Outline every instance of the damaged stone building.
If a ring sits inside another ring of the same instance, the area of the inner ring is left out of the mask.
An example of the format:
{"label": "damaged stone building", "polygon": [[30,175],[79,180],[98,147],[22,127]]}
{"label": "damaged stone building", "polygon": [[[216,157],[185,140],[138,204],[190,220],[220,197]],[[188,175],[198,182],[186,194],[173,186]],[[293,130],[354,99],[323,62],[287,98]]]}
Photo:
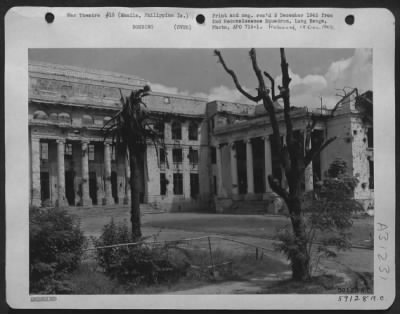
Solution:
{"label": "damaged stone building", "polygon": [[[262,106],[232,103],[224,101],[208,101],[202,98],[153,92],[144,100],[152,115],[163,118],[164,123],[161,127],[164,135],[165,148],[149,145],[141,161],[140,182],[140,199],[142,204],[156,210],[177,211],[206,211],[231,212],[239,208],[244,212],[275,212],[279,201],[266,182],[266,176],[272,173],[285,185],[272,137],[272,132],[268,117]],[[119,151],[108,138],[104,138],[103,127],[120,108],[120,92],[126,95],[131,91],[146,85],[147,81],[134,76],[68,66],[43,63],[29,63],[29,102],[30,204],[43,207],[58,206],[83,207],[106,206],[127,206],[130,201],[129,176],[130,172],[126,152]],[[331,162],[337,157],[344,159],[353,173],[360,181],[355,192],[355,198],[361,201],[366,209],[373,209],[373,152],[372,119],[365,118],[364,105],[357,102],[359,94],[354,90],[341,100],[334,109],[311,112],[305,108],[293,108],[292,115],[298,140],[304,142],[304,131],[311,117],[318,119],[311,142],[316,144],[328,137],[335,135],[339,138],[329,145],[305,171],[303,189],[312,192],[314,183],[321,178]],[[285,130],[282,114],[277,103],[278,120],[282,121],[281,130],[283,135]],[[372,106],[372,92],[361,95]]]}

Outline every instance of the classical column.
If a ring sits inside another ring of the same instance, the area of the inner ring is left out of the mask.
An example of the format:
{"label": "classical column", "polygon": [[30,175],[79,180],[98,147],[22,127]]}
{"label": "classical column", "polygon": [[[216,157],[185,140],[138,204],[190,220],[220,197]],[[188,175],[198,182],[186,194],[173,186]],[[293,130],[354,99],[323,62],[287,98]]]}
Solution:
{"label": "classical column", "polygon": [[182,169],[183,177],[183,192],[184,196],[187,200],[191,198],[190,173],[189,151],[189,149],[188,148],[184,148],[182,149],[183,155]]}
{"label": "classical column", "polygon": [[249,199],[254,199],[255,195],[254,194],[254,177],[253,156],[253,152],[251,139],[246,140],[246,169],[247,189],[247,193],[246,198]]}
{"label": "classical column", "polygon": [[231,173],[232,193],[232,197],[233,199],[237,199],[238,193],[239,195],[238,182],[237,164],[237,160],[235,142],[231,142],[233,143],[230,143],[231,150],[230,154],[231,164]]}
{"label": "classical column", "polygon": [[111,175],[111,154],[110,143],[105,142],[104,145],[104,160],[105,180],[105,205],[114,205],[114,200],[112,196]]}
{"label": "classical column", "polygon": [[217,195],[220,196],[224,197],[225,195],[223,188],[222,168],[221,148],[220,144],[217,144],[216,147],[216,156],[217,174]]}
{"label": "classical column", "polygon": [[41,207],[41,193],[40,170],[40,139],[36,137],[32,137],[31,140],[31,179],[32,183],[31,198],[31,202],[32,206]]}
{"label": "classical column", "polygon": [[82,192],[81,205],[84,206],[90,206],[92,205],[92,201],[89,194],[89,176],[88,145],[89,143],[86,141],[82,141]]}
{"label": "classical column", "polygon": [[66,201],[65,190],[65,167],[64,158],[65,140],[63,139],[59,139],[55,142],[57,142],[57,170],[58,178],[57,189],[58,193],[57,206],[59,207],[63,207],[68,205],[68,202]]}
{"label": "classical column", "polygon": [[[168,147],[165,147],[166,161],[166,165],[168,162],[169,167],[166,167],[165,171],[166,175],[166,178],[168,182],[167,187],[167,192],[166,190],[167,196],[172,196],[174,193],[173,186],[174,188],[173,181],[173,171],[172,152],[172,148]],[[166,128],[168,124],[169,123],[166,123]]]}
{"label": "classical column", "polygon": [[[305,191],[308,192],[313,190],[313,165],[311,161],[306,168],[304,172],[305,178]],[[309,146],[308,149],[311,149],[311,139],[308,145]]]}
{"label": "classical column", "polygon": [[130,175],[131,175],[130,171],[130,167],[129,154],[128,150],[127,150],[125,158],[125,193],[124,204],[130,204],[131,199],[130,180]]}

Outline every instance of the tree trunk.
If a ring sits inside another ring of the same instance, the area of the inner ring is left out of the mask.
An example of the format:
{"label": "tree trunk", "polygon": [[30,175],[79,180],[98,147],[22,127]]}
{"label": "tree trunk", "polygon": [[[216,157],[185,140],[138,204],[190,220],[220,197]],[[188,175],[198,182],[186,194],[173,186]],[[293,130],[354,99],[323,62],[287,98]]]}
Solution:
{"label": "tree trunk", "polygon": [[291,259],[292,273],[292,279],[298,281],[306,281],[311,278],[309,266],[310,260],[307,250],[307,240],[306,235],[305,226],[301,212],[301,201],[299,195],[295,194],[296,195],[290,195],[287,204],[290,215],[293,231],[296,241],[298,249],[296,254],[293,255]]}
{"label": "tree trunk", "polygon": [[141,229],[140,205],[139,192],[139,184],[140,186],[139,177],[139,171],[138,162],[136,154],[138,154],[133,149],[129,149],[130,171],[131,171],[130,178],[131,200],[131,219],[130,217],[131,222],[132,236],[133,241],[136,241],[142,237]]}

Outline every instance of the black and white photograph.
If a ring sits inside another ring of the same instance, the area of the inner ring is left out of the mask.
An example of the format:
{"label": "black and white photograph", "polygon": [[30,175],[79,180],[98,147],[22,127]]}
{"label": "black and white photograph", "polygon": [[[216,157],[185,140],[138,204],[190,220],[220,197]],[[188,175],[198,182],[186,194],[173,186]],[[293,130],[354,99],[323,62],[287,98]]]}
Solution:
{"label": "black and white photograph", "polygon": [[30,292],[34,294],[133,294],[159,293],[198,294],[339,293],[344,290],[373,294],[373,247],[374,187],[372,49],[271,49],[33,49],[29,51],[29,128],[31,169],[30,180]]}
{"label": "black and white photograph", "polygon": [[[261,309],[380,309],[389,307],[394,297],[395,192],[394,187],[394,80],[391,76],[394,64],[394,48],[387,10],[306,9],[224,8],[216,9],[154,8],[14,8],[6,17],[6,234],[7,301],[15,308],[78,308]],[[369,23],[372,12],[389,34],[376,37]]]}

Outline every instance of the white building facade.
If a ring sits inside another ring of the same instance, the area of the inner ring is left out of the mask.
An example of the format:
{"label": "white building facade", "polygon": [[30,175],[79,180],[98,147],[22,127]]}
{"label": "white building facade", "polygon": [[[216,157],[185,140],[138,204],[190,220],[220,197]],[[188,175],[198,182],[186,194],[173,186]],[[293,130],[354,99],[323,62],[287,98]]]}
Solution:
{"label": "white building facade", "polygon": [[[266,181],[266,177],[272,173],[285,185],[271,136],[272,132],[268,117],[262,107],[218,101],[209,102],[199,98],[153,92],[144,100],[151,113],[163,119],[165,147],[155,147],[149,144],[141,161],[140,186],[141,203],[148,204],[155,209],[170,211],[206,211],[233,212],[238,206],[247,211],[276,212],[276,198]],[[43,63],[31,63],[29,67],[29,94],[30,178],[30,203],[34,206],[72,206],[82,207],[105,206],[127,206],[130,201],[129,177],[130,173],[126,152],[121,151],[103,134],[102,127],[120,108],[120,91],[125,95],[145,85],[146,81],[137,77],[101,71]],[[304,191],[311,191],[315,180],[320,179],[335,155],[339,153],[360,180],[355,196],[361,200],[366,207],[373,207],[373,151],[371,143],[370,125],[366,127],[349,101],[330,117],[322,116],[316,127],[313,140],[318,141],[334,134],[340,139],[330,145],[307,169],[304,179]],[[292,113],[295,128],[299,141],[304,141],[304,132],[311,115],[305,108],[295,108]],[[284,135],[284,123],[280,128]],[[282,116],[278,112],[278,119],[282,120]]]}

